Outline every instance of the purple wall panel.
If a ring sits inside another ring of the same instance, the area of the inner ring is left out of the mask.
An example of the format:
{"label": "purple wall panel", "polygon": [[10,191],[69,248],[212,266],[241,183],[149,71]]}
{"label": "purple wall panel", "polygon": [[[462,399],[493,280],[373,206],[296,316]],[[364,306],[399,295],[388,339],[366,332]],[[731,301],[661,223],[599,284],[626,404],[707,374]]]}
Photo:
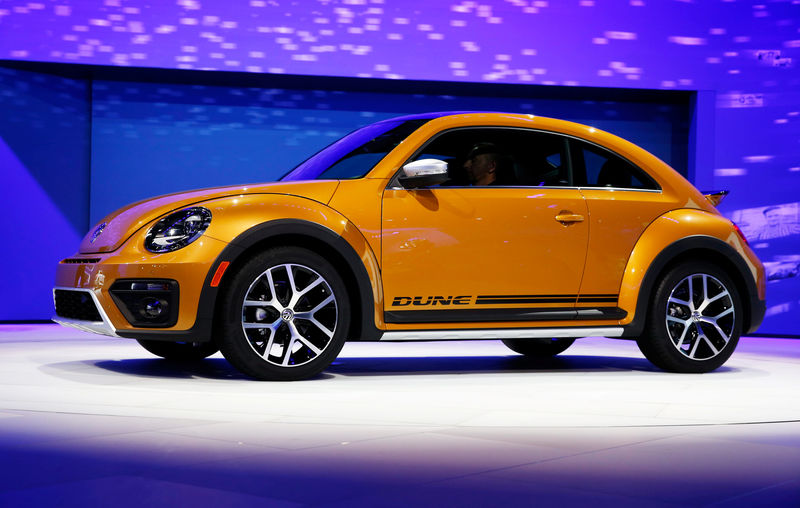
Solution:
{"label": "purple wall panel", "polygon": [[48,319],[53,313],[52,288],[57,262],[71,254],[88,227],[89,168],[88,145],[88,89],[84,83],[35,73],[0,69],[0,173],[2,180],[0,187],[0,229],[3,235],[3,276],[0,280],[0,320]]}

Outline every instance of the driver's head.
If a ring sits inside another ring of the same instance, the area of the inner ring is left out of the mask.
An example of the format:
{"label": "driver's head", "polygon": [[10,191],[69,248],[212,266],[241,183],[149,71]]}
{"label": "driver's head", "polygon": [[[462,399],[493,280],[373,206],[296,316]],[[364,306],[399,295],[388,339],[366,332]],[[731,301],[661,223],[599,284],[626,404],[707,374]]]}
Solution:
{"label": "driver's head", "polygon": [[496,173],[498,168],[500,155],[497,146],[492,143],[478,143],[472,147],[466,158],[463,166],[469,178],[471,184],[477,186],[492,184],[496,179]]}

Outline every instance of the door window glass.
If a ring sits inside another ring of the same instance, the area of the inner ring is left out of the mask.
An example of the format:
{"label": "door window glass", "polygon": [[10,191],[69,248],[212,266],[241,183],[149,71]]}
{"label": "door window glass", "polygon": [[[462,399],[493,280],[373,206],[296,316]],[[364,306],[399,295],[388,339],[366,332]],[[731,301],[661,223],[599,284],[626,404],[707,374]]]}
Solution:
{"label": "door window glass", "polygon": [[[484,128],[462,128],[444,132],[433,139],[411,160],[436,159],[447,161],[450,180],[442,186],[479,186],[486,185],[509,186],[569,186],[571,182],[567,153],[568,144],[565,137],[555,134],[522,129]],[[487,183],[479,178],[487,166],[494,175]]]}

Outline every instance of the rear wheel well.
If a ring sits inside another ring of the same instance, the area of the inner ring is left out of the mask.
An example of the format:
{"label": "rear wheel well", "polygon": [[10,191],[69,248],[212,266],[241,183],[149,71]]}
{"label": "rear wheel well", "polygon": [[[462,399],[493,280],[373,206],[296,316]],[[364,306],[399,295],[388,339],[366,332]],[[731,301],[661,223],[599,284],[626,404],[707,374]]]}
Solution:
{"label": "rear wheel well", "polygon": [[748,330],[750,325],[752,310],[746,297],[748,293],[748,288],[741,272],[737,269],[736,265],[723,254],[713,249],[699,248],[693,248],[682,252],[671,259],[664,265],[653,280],[655,286],[669,270],[682,263],[693,261],[706,261],[722,268],[733,281],[741,297],[741,302],[744,309],[743,322],[742,330]]}
{"label": "rear wheel well", "polygon": [[336,248],[324,241],[313,237],[301,234],[280,234],[266,238],[251,245],[233,260],[226,271],[226,275],[223,279],[214,308],[214,318],[215,324],[222,305],[223,296],[227,291],[227,284],[233,278],[227,275],[234,273],[256,255],[270,248],[287,246],[304,248],[319,254],[332,264],[344,280],[348,295],[351,311],[350,325],[346,337],[357,340],[364,335],[363,324],[365,303],[359,290],[357,279],[353,269],[340,252]]}

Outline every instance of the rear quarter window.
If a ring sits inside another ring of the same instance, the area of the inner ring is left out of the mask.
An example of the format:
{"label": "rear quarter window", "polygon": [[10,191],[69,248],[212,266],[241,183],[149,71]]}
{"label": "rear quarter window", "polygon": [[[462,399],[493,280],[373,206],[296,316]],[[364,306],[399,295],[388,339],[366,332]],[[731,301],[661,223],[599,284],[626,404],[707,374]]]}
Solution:
{"label": "rear quarter window", "polygon": [[575,181],[578,186],[608,188],[647,190],[660,190],[660,186],[648,173],[616,154],[599,146],[577,140],[571,140],[571,151]]}

